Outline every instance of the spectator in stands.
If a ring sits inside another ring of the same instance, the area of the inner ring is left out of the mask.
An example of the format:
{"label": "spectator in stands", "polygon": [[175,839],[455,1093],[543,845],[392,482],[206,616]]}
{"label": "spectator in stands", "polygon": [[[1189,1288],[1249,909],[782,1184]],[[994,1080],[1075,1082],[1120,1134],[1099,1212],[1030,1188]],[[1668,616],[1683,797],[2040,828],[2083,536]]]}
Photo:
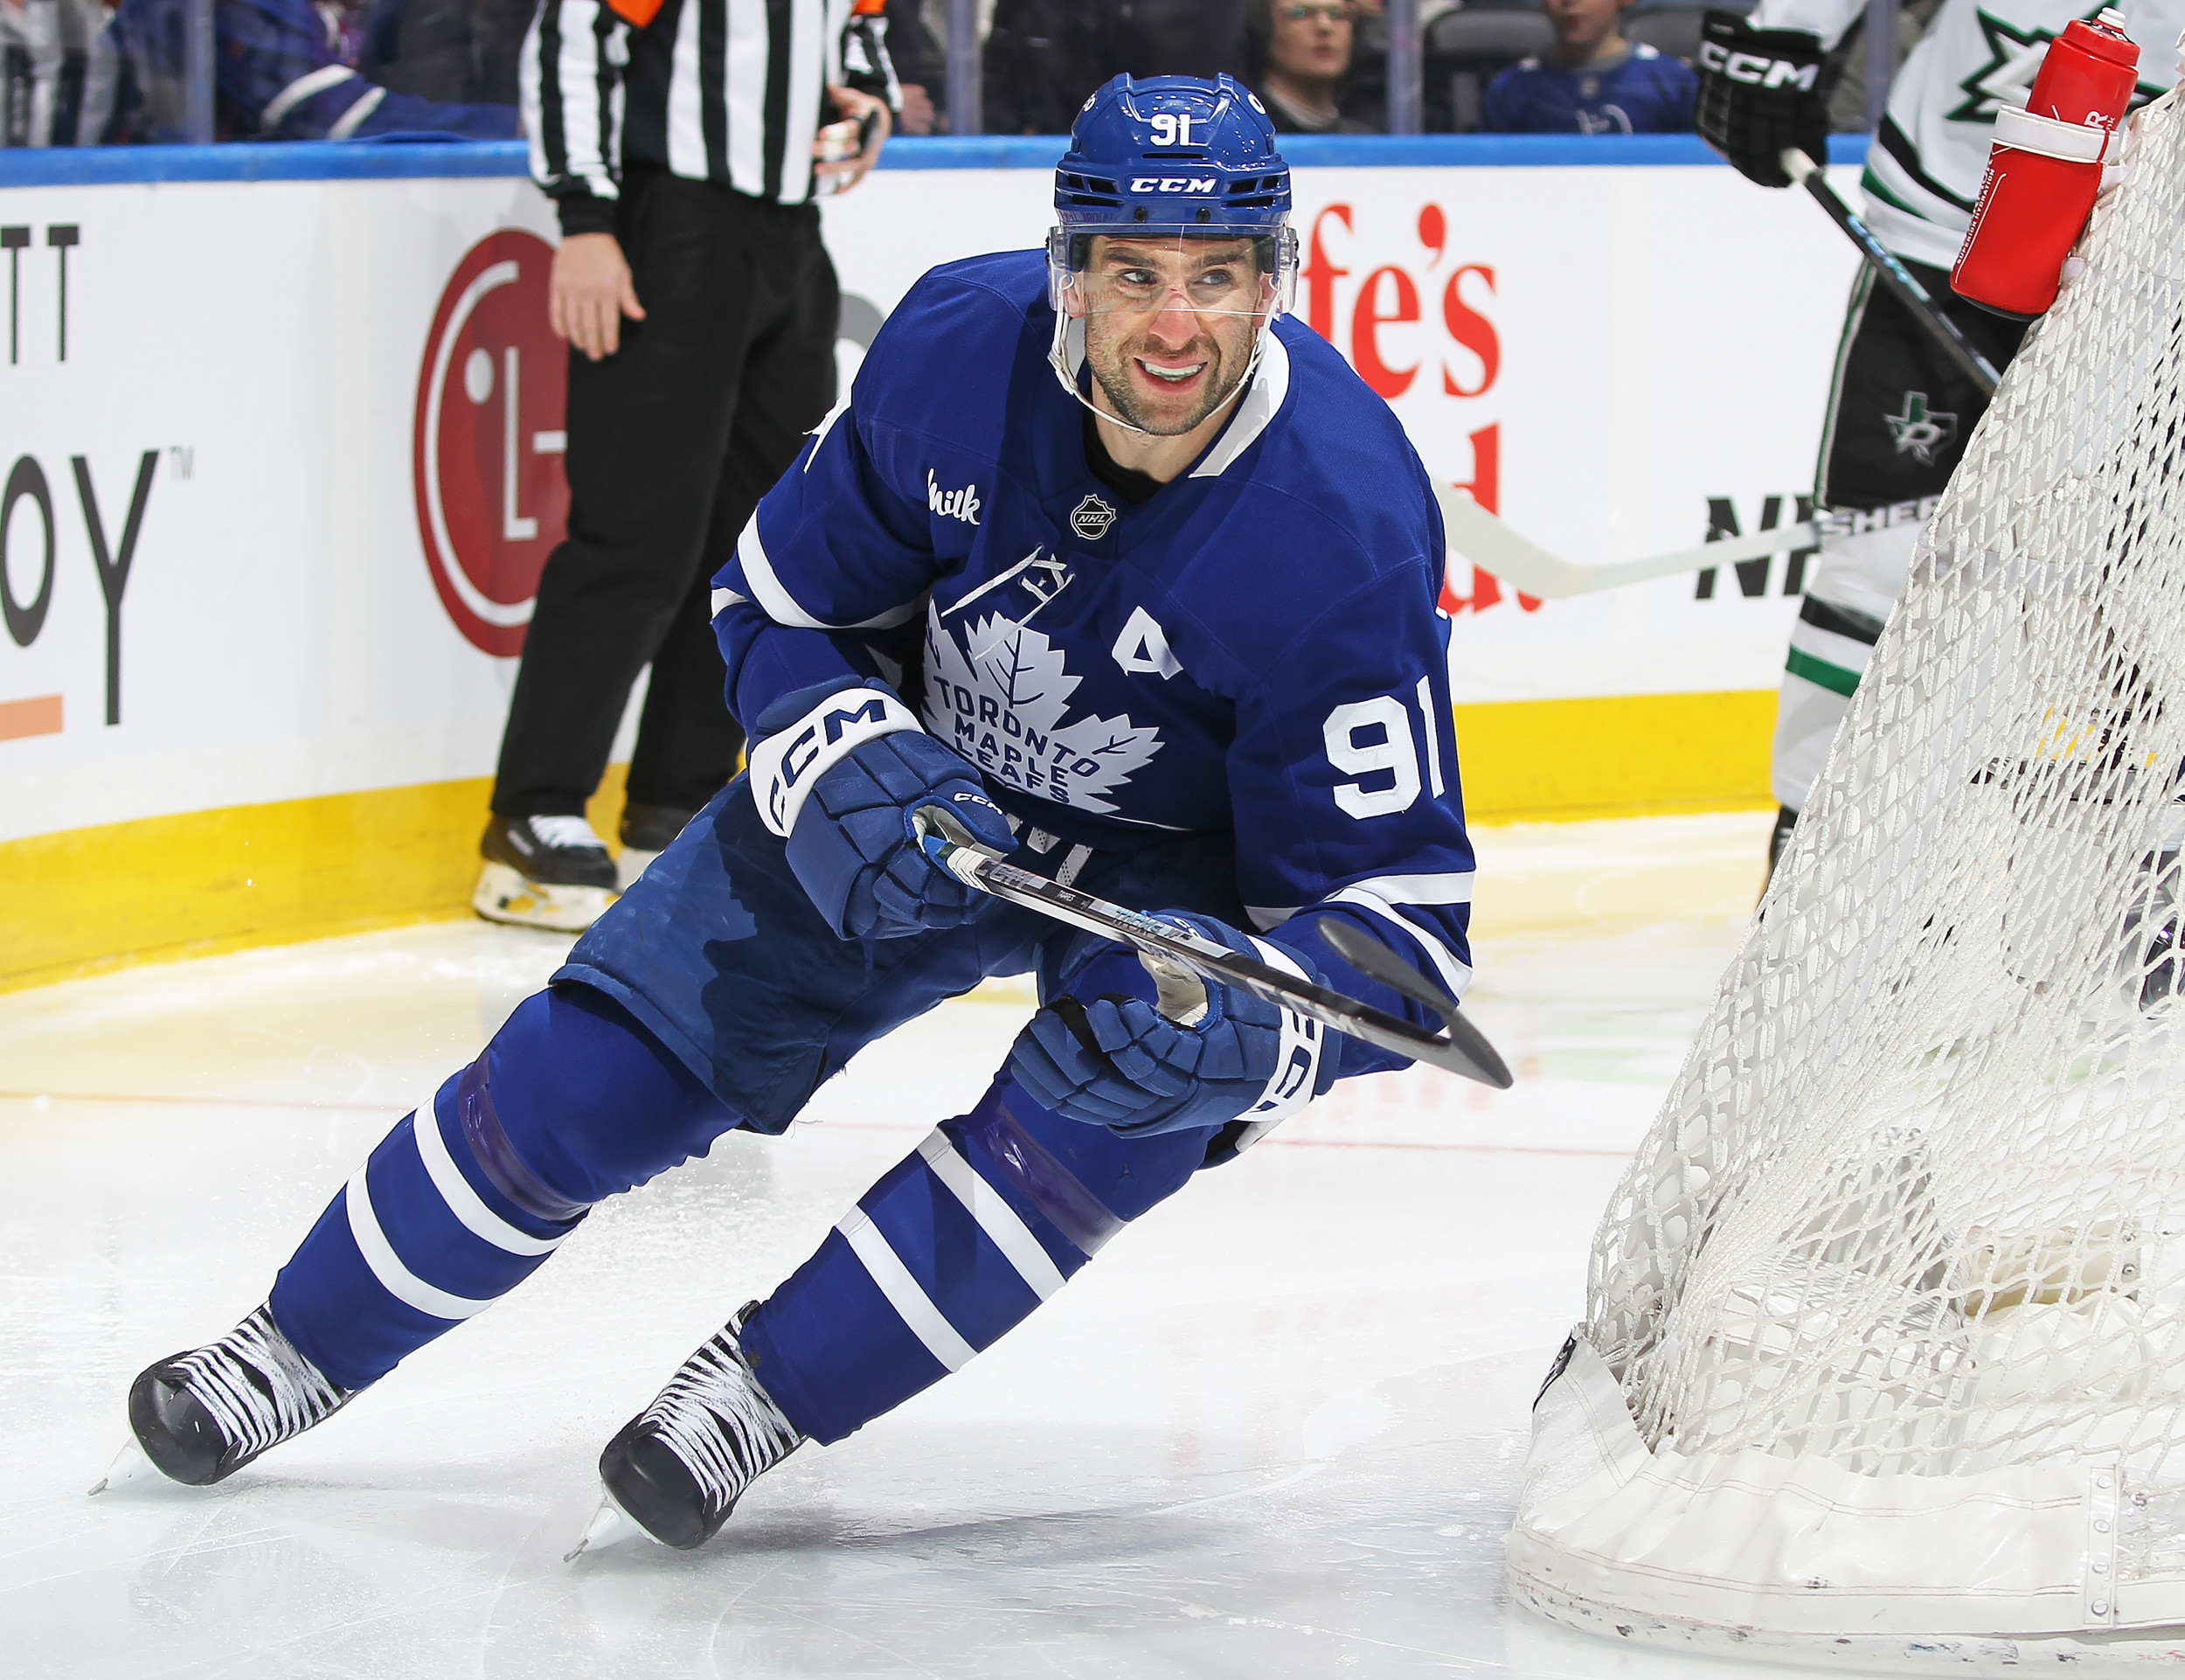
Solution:
{"label": "spectator in stands", "polygon": [[1079,105],[1114,75],[1189,74],[1210,78],[1223,71],[1241,75],[1245,71],[1245,0],[998,0],[983,59],[982,87],[986,128],[995,133],[1065,134]]}
{"label": "spectator in stands", "polygon": [[517,59],[537,0],[401,0],[400,3],[371,7],[375,27],[364,42],[357,66],[367,77],[391,90],[447,102],[516,106],[518,101]]}
{"label": "spectator in stands", "polygon": [[1384,126],[1379,120],[1368,120],[1348,98],[1356,49],[1355,29],[1361,10],[1352,0],[1254,0],[1248,26],[1253,86],[1279,133],[1367,133]]}
{"label": "spectator in stands", "polygon": [[[336,140],[414,135],[481,139],[513,138],[519,130],[514,104],[437,99],[397,89],[367,73],[378,42],[392,53],[407,0],[214,0],[215,132],[218,139]],[[110,139],[142,140],[173,138],[183,87],[183,0],[121,0],[114,25],[127,80]]]}
{"label": "spectator in stands", "polygon": [[1647,45],[1628,42],[1620,32],[1621,13],[1631,0],[1541,0],[1556,39],[1544,59],[1528,59],[1498,74],[1489,85],[1484,100],[1481,128],[1486,132],[1613,134],[1687,132],[1691,128],[1697,77],[1689,66]]}

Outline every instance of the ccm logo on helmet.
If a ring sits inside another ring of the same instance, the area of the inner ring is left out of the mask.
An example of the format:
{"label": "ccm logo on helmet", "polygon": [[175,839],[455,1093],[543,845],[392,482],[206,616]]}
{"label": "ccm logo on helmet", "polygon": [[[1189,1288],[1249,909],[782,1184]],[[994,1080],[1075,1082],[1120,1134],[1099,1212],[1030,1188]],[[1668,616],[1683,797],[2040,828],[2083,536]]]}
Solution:
{"label": "ccm logo on helmet", "polygon": [[1788,61],[1739,52],[1729,52],[1717,42],[1707,41],[1702,43],[1699,57],[1701,68],[1722,73],[1733,81],[1774,89],[1789,84],[1808,93],[1814,89],[1820,66],[1816,63],[1800,66]]}
{"label": "ccm logo on helmet", "polygon": [[1217,183],[1215,177],[1134,177],[1129,188],[1133,195],[1157,193],[1167,194],[1211,195],[1216,191]]}

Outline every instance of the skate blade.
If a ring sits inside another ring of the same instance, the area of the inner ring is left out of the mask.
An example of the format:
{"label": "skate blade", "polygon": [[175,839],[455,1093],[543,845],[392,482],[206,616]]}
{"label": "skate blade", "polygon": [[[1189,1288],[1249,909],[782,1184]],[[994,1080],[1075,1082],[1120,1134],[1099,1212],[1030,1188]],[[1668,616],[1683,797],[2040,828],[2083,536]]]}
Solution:
{"label": "skate blade", "polygon": [[643,1526],[627,1515],[604,1490],[601,1503],[576,1547],[564,1556],[564,1563],[570,1563],[588,1552],[595,1552],[630,1540],[643,1539],[656,1545],[660,1544]]}
{"label": "skate blade", "polygon": [[471,905],[482,918],[498,922],[573,934],[584,932],[611,906],[620,894],[607,888],[551,885],[533,882],[509,865],[489,861],[484,864]]}
{"label": "skate blade", "polygon": [[147,1479],[158,1480],[164,1479],[132,1435],[110,1464],[104,1476],[88,1493],[93,1496],[117,1489]]}

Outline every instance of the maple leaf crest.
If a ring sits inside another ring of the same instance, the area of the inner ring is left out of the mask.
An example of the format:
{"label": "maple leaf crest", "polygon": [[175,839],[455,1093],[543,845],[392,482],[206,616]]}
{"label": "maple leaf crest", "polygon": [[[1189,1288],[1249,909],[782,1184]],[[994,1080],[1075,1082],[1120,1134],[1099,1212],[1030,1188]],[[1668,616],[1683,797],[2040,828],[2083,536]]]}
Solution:
{"label": "maple leaf crest", "polygon": [[937,608],[929,604],[923,711],[927,727],[967,758],[1011,787],[1073,808],[1104,813],[1117,809],[1109,795],[1152,759],[1162,745],[1156,728],[1134,725],[1127,714],[1108,719],[1089,715],[1065,724],[1068,698],[1083,680],[1066,670],[1063,655],[1041,631],[995,613],[968,626],[968,650],[942,625]]}

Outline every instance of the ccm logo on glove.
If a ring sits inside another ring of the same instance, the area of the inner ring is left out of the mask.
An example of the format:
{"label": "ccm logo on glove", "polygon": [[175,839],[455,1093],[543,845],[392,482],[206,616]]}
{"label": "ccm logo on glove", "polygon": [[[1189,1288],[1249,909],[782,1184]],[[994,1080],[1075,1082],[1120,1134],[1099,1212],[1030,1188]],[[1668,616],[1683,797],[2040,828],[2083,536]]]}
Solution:
{"label": "ccm logo on glove", "polygon": [[1700,68],[1724,75],[1734,81],[1771,89],[1792,87],[1808,93],[1815,87],[1820,66],[1818,63],[1800,63],[1729,50],[1717,41],[1703,41],[1699,54]]}
{"label": "ccm logo on glove", "polygon": [[821,774],[865,741],[901,730],[921,727],[913,712],[894,695],[872,688],[849,688],[829,695],[789,726],[769,735],[750,750],[749,769],[762,822],[776,837],[787,838],[810,789]]}

